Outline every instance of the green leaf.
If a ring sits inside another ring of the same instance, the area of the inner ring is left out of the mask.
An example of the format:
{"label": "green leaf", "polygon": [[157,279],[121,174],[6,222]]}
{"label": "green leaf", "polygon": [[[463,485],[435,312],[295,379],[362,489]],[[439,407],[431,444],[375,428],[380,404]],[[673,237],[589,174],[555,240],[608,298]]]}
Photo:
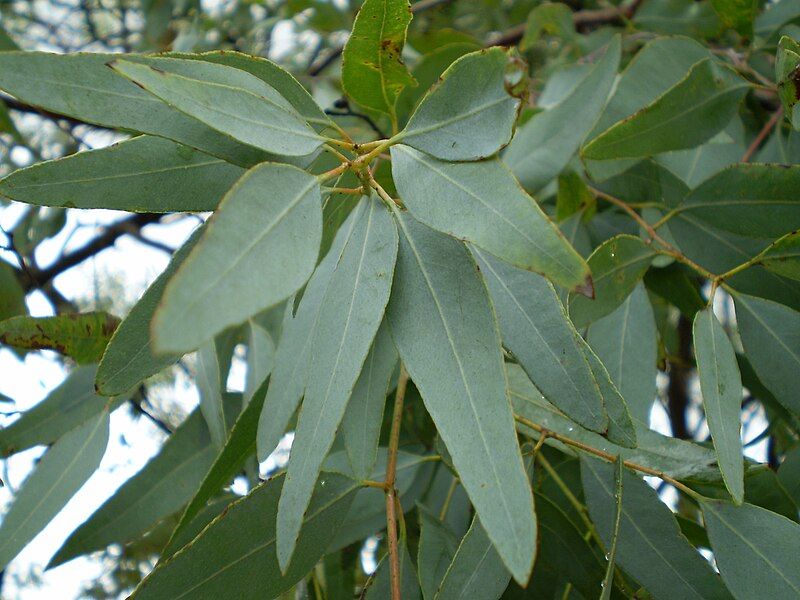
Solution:
{"label": "green leaf", "polygon": [[212,442],[217,449],[221,449],[225,445],[229,429],[229,424],[226,419],[225,402],[226,383],[230,364],[230,355],[233,349],[226,341],[224,332],[215,339],[205,342],[198,350],[196,356],[196,386],[200,395],[199,402],[200,410],[208,426]]}
{"label": "green leaf", "polygon": [[759,262],[768,269],[782,276],[800,281],[800,232],[795,231],[784,236],[777,240],[763,251],[760,255],[761,259]]}
{"label": "green leaf", "polygon": [[531,197],[526,193],[499,159],[470,163],[452,163],[438,160],[406,146],[398,145],[391,149],[393,177],[402,200],[416,219],[437,230],[473,243],[515,266],[538,272],[567,287],[585,289],[588,285],[589,272],[587,265]]}
{"label": "green leaf", "polygon": [[734,298],[738,328],[747,357],[760,379],[786,408],[800,415],[800,403],[796,391],[796,378],[800,368],[800,312],[773,301],[737,293]]}
{"label": "green leaf", "polygon": [[362,106],[388,114],[396,122],[395,106],[399,95],[405,87],[416,84],[401,58],[408,26],[412,17],[408,0],[366,0],[358,11],[351,34],[342,52],[342,86],[347,96]]}
{"label": "green leaf", "polygon": [[111,401],[95,393],[94,382],[96,367],[87,365],[73,370],[61,384],[52,391],[47,397],[25,412],[16,421],[0,430],[0,456],[7,456],[30,448],[37,445],[51,445],[69,431],[81,425],[108,407],[109,412],[119,406],[126,398],[122,396]]}
{"label": "green leaf", "polygon": [[375,464],[387,393],[392,375],[397,365],[398,355],[385,320],[379,328],[348,402],[341,426],[344,443],[353,473],[358,478],[367,479]]}
{"label": "green leaf", "polygon": [[797,85],[800,63],[800,45],[789,36],[782,36],[778,43],[775,64],[775,79],[778,85],[778,93],[786,115],[790,121],[794,122],[794,107],[798,100]]}
{"label": "green leaf", "polygon": [[672,34],[689,35],[703,39],[716,37],[720,34],[721,24],[719,19],[708,2],[703,1],[697,2],[693,0],[662,0],[655,2],[646,2],[636,13],[633,23],[638,28],[664,34]]}
{"label": "green leaf", "polygon": [[[674,516],[655,491],[637,475],[624,468],[622,482],[624,490],[617,543],[617,563],[641,584],[655,598],[696,598],[700,599],[729,598],[730,594],[709,564],[682,535]],[[581,455],[581,468],[583,487],[592,520],[607,548],[611,544],[616,512],[614,464]]]}
{"label": "green leaf", "polygon": [[[242,166],[249,166],[265,160],[264,153],[234,141],[197,121],[171,108],[155,97],[108,69],[107,62],[120,58],[118,54],[85,53],[67,54],[54,54],[38,52],[2,52],[0,56],[0,88],[23,102],[38,106],[46,110],[105,127],[130,130],[165,137],[209,153]],[[134,55],[126,55],[128,60],[145,60]]]}
{"label": "green leaf", "polygon": [[83,554],[103,549],[113,543],[125,544],[139,537],[161,520],[179,510],[193,496],[216,456],[216,452],[201,414],[197,409],[168,438],[158,454],[137,473],[129,479],[81,525],[68,538],[50,561],[49,567],[55,567]]}
{"label": "green leaf", "polygon": [[101,149],[77,153],[67,157],[40,163],[14,172],[0,181],[0,194],[13,200],[30,204],[74,208],[104,208],[134,212],[157,213],[214,210],[225,193],[245,171],[241,168],[189,147],[164,139],[145,135]]}
{"label": "green leaf", "polygon": [[360,202],[338,231],[329,252],[317,267],[307,284],[295,315],[290,311],[294,303],[289,301],[278,348],[263,411],[260,417],[257,438],[257,454],[259,461],[266,460],[278,444],[305,390],[317,324],[319,319],[320,307],[333,274],[366,206],[366,202]]}
{"label": "green leaf", "polygon": [[[190,527],[192,521],[202,510],[215,494],[234,478],[248,457],[255,453],[255,437],[259,415],[260,415],[266,393],[266,384],[262,384],[234,423],[226,443],[214,459],[213,463],[204,475],[198,488],[190,490],[193,494],[172,534],[168,547],[173,546],[173,542],[180,537],[182,533]],[[165,551],[166,556],[173,554]]]}
{"label": "green leaf", "polygon": [[573,12],[566,4],[545,2],[532,9],[528,16],[525,31],[520,42],[520,51],[526,51],[533,47],[543,34],[560,37],[568,41],[575,37],[575,26],[573,20]]}
{"label": "green leaf", "polygon": [[490,538],[517,581],[525,583],[531,571],[536,549],[535,519],[532,496],[517,443],[511,411],[506,395],[499,335],[486,289],[468,252],[462,243],[428,228],[407,215],[397,215],[401,232],[396,274],[387,314],[393,337],[402,359],[442,437],[449,450],[462,482]]}
{"label": "green leaf", "polygon": [[800,593],[800,556],[796,550],[800,545],[800,525],[765,509],[748,504],[737,506],[722,501],[703,501],[701,505],[705,524],[722,578],[737,599],[747,599],[768,596],[774,600],[796,598]]}
{"label": "green leaf", "polygon": [[445,600],[479,598],[488,600],[499,598],[509,583],[511,576],[486,533],[477,515],[473,520],[471,527],[462,540],[435,596],[436,600]]}
{"label": "green leaf", "polygon": [[757,0],[710,0],[712,7],[726,27],[734,29],[739,33],[746,38],[751,38],[753,33],[753,24],[755,17],[758,12],[759,6]]}
{"label": "green leaf", "polygon": [[303,404],[299,416],[278,513],[278,561],[284,571],[290,563],[305,512],[322,463],[333,442],[350,397],[381,322],[390,293],[397,251],[397,230],[391,215],[377,197],[371,197],[363,210],[327,288],[320,310]]}
{"label": "green leaf", "polygon": [[714,315],[712,309],[706,308],[696,314],[693,325],[693,339],[705,414],[724,481],[735,503],[741,504],[744,496],[744,480],[743,451],[740,429],[740,415],[743,390],[734,349],[724,329]]}
{"label": "green leaf", "polygon": [[612,381],[622,395],[633,417],[644,424],[649,423],[650,412],[657,395],[656,385],[657,367],[657,332],[653,310],[643,284],[637,284],[633,291],[620,306],[610,314],[592,323],[588,330],[587,341],[607,369]]}
{"label": "green leaf", "polygon": [[789,496],[797,507],[800,507],[800,446],[796,446],[792,451],[786,454],[777,472],[777,476]]}
{"label": "green leaf", "polygon": [[653,249],[637,237],[621,234],[607,240],[593,252],[588,261],[593,277],[595,295],[594,299],[570,293],[569,304],[569,314],[576,327],[581,328],[611,313],[625,301],[649,267],[655,255]]}
{"label": "green leaf", "polygon": [[[324,141],[272,87],[257,78],[237,69],[195,61],[185,61],[194,66],[215,66],[230,72],[230,80],[220,83],[179,74],[184,69],[177,69],[178,73],[162,70],[162,65],[168,68],[180,59],[150,59],[149,64],[139,64],[117,59],[111,63],[113,69],[177,110],[240,142],[270,153],[289,156],[302,156],[313,153]],[[207,76],[207,69],[200,69],[194,76]]]}
{"label": "green leaf", "polygon": [[153,321],[154,345],[159,352],[184,352],[192,350],[227,327],[242,322],[251,316],[284,300],[304,284],[314,269],[321,237],[320,187],[316,178],[292,166],[264,163],[249,170],[226,195],[194,248],[167,285]]}
{"label": "green leaf", "polygon": [[79,364],[95,363],[101,359],[102,354],[119,322],[118,318],[105,312],[62,314],[51,317],[40,317],[18,316],[0,322],[0,343],[24,350],[53,350],[74,360]]}
{"label": "green leaf", "polygon": [[244,400],[246,405],[269,375],[274,365],[275,351],[275,343],[268,330],[252,318],[248,323],[247,370],[245,384]]}
{"label": "green leaf", "polygon": [[105,452],[109,435],[109,417],[107,411],[103,411],[62,437],[48,450],[18,491],[0,526],[0,569],[4,569],[9,563],[61,510],[97,469]]}
{"label": "green leaf", "polygon": [[97,370],[96,387],[99,393],[109,396],[121,394],[132,389],[146,379],[178,361],[182,354],[156,354],[154,347],[151,328],[154,312],[161,301],[167,284],[192,250],[205,229],[205,225],[198,228],[174,255],[166,268],[145,292],[116,329],[106,348]]}
{"label": "green leaf", "polygon": [[582,154],[585,159],[605,159],[648,156],[668,151],[693,147],[706,141],[723,129],[734,115],[741,100],[748,88],[748,83],[725,67],[716,65],[708,58],[694,65],[686,77],[650,104],[634,114],[610,127],[584,147]]}
{"label": "green leaf", "polygon": [[522,77],[523,68],[502,49],[497,47],[465,55],[454,62],[444,73],[440,82],[423,98],[404,129],[395,139],[443,160],[472,161],[493,155],[511,140],[520,102],[514,89]]}
{"label": "green leaf", "polygon": [[712,177],[690,192],[678,210],[692,215],[717,228],[748,237],[767,238],[779,237],[800,227],[800,202],[793,190],[800,184],[800,166],[794,166],[740,163],[731,166]]}
{"label": "green leaf", "polygon": [[[719,473],[714,452],[709,448],[660,434],[641,424],[635,424],[638,447],[631,449],[615,444],[598,434],[579,427],[545,399],[518,365],[507,364],[509,391],[515,413],[551,431],[614,455],[621,455],[623,459],[661,471],[673,477],[717,481]],[[548,438],[546,443],[568,453],[573,453],[566,446]],[[521,424],[518,429],[529,437],[538,438],[538,433]]]}
{"label": "green leaf", "polygon": [[423,597],[427,600],[433,599],[454,557],[459,545],[459,540],[450,526],[443,522],[429,510],[423,506],[419,506],[420,526],[420,533],[418,557],[419,578]]}
{"label": "green leaf", "polygon": [[[400,556],[400,585],[401,597],[405,600],[417,600],[421,599],[420,588],[414,566],[405,543],[401,540],[399,544],[398,552]],[[382,600],[391,597],[391,576],[388,555],[381,561],[375,574],[374,579],[366,591],[366,600]]]}
{"label": "green leaf", "polygon": [[560,222],[585,209],[593,209],[596,205],[596,199],[590,191],[582,177],[576,171],[567,171],[558,176],[558,188],[556,204],[556,219]]}
{"label": "green leaf", "polygon": [[16,316],[27,314],[27,309],[25,301],[25,293],[17,277],[15,269],[5,261],[0,261],[0,321]]}
{"label": "green leaf", "polygon": [[336,473],[324,473],[317,484],[314,496],[304,519],[295,559],[286,574],[281,574],[275,552],[275,523],[278,503],[285,476],[279,475],[257,487],[246,496],[232,504],[193,540],[167,561],[159,564],[142,582],[131,597],[140,600],[166,598],[177,600],[184,598],[224,598],[259,599],[276,597],[302,579],[321,557],[347,514],[358,486],[356,482]]}
{"label": "green leaf", "polygon": [[473,252],[489,291],[505,345],[548,399],[577,422],[594,431],[604,432],[608,425],[601,394],[588,363],[577,340],[578,335],[568,319],[552,285],[543,278],[535,274],[515,268],[473,248]]}
{"label": "green leaf", "polygon": [[604,107],[615,80],[620,60],[620,37],[614,37],[604,53],[591,69],[572,89],[568,95],[555,105],[536,115],[519,130],[504,156],[504,160],[526,188],[535,191],[540,189],[557,176],[567,165],[597,121]]}
{"label": "green leaf", "polygon": [[622,458],[618,456],[615,465],[615,489],[614,496],[616,504],[616,509],[613,527],[611,533],[611,539],[610,550],[606,556],[607,564],[606,572],[602,584],[602,589],[600,600],[610,600],[612,591],[614,577],[616,558],[616,554],[619,537],[620,527],[623,508],[623,482],[624,470]]}

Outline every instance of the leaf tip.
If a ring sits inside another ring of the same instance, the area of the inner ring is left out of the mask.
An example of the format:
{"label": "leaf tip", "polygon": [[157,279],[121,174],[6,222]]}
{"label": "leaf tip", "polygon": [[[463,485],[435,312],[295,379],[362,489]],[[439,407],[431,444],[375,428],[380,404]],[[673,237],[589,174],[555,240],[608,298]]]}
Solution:
{"label": "leaf tip", "polygon": [[587,274],[584,280],[579,284],[573,288],[573,291],[581,295],[593,300],[595,299],[595,290],[593,280],[591,274]]}

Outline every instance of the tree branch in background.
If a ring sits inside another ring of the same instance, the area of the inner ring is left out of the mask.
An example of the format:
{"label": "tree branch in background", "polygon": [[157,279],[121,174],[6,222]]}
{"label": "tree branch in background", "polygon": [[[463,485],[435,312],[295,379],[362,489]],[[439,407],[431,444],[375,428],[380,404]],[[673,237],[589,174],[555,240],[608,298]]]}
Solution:
{"label": "tree branch in background", "polygon": [[679,348],[677,360],[670,360],[669,365],[669,381],[667,393],[667,410],[669,417],[673,436],[680,439],[689,439],[693,437],[688,427],[687,418],[687,410],[689,406],[689,380],[691,372],[692,356],[692,324],[685,316],[681,315],[677,327]]}

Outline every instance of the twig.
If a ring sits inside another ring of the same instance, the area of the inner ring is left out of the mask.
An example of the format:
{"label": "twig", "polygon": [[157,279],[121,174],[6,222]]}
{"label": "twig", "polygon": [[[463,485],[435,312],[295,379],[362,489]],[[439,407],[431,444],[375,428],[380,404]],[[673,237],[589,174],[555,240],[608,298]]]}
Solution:
{"label": "twig", "polygon": [[741,162],[749,162],[749,161],[772,129],[780,120],[783,114],[783,108],[782,106],[773,113],[771,117],[764,125],[758,134],[751,143],[742,157]]}
{"label": "twig", "polygon": [[409,376],[402,363],[397,384],[389,442],[385,485],[386,497],[387,534],[388,538],[392,600],[401,600],[400,575],[400,566],[397,531],[397,491],[395,487],[399,440],[405,394]]}

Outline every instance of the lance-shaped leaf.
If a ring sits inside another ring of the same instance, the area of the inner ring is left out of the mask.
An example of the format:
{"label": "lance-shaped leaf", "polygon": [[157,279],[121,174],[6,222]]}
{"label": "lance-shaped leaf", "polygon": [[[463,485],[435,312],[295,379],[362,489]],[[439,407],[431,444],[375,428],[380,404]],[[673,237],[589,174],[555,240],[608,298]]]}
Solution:
{"label": "lance-shaped leaf", "polygon": [[115,331],[106,348],[97,370],[96,387],[99,393],[110,396],[123,393],[133,388],[146,379],[178,361],[183,353],[167,354],[156,354],[153,345],[151,326],[154,313],[163,296],[167,283],[182,264],[200,237],[205,226],[200,226],[174,255],[164,272],[152,283]]}
{"label": "lance-shaped leaf", "polygon": [[505,345],[548,399],[577,422],[594,431],[605,432],[608,424],[601,394],[586,358],[577,341],[577,333],[568,318],[552,284],[538,275],[515,268],[473,247],[473,251],[489,291]]}
{"label": "lance-shaped leaf", "polygon": [[225,391],[230,361],[230,353],[227,357],[223,353],[233,349],[222,338],[224,333],[218,338],[204,343],[198,350],[196,356],[196,384],[200,398],[199,404],[201,412],[208,426],[212,442],[217,449],[221,449],[225,444],[229,428],[225,413]]}
{"label": "lance-shaped leaf", "polygon": [[773,600],[797,598],[800,593],[800,555],[797,550],[800,545],[800,525],[778,514],[750,504],[738,506],[725,502],[709,500],[701,503],[704,521],[718,567],[722,577],[735,597],[741,600],[767,596]]}
{"label": "lance-shaped leaf", "polygon": [[108,406],[110,412],[126,399],[122,397],[114,399],[109,407],[109,399],[96,395],[93,384],[96,368],[88,365],[74,369],[62,383],[40,402],[25,412],[13,423],[0,430],[0,456],[7,456],[27,449],[37,445],[48,445],[53,443],[66,433],[90,419]]}
{"label": "lance-shaped leaf", "polygon": [[176,512],[191,498],[213,462],[216,452],[201,414],[196,410],[186,421],[171,434],[158,454],[135,475],[129,479],[68,538],[50,561],[49,567],[60,565],[78,556],[104,548],[113,543],[125,544],[137,538],[162,519]]}
{"label": "lance-shaped leaf", "polygon": [[401,59],[407,29],[412,17],[408,0],[366,0],[361,6],[342,54],[342,87],[350,98],[362,106],[388,114],[396,121],[395,104],[400,93],[406,86],[414,85],[415,81]]}
{"label": "lance-shaped leaf", "polygon": [[511,140],[520,101],[514,88],[523,78],[524,69],[501,48],[492,48],[463,56],[453,63],[444,73],[440,82],[425,96],[396,140],[444,160],[473,161],[493,155]]}
{"label": "lance-shaped leaf", "polygon": [[763,251],[760,255],[760,259],[759,263],[763,265],[768,269],[782,276],[800,281],[800,232],[794,232],[784,236],[777,240]]}
{"label": "lance-shaped leaf", "polygon": [[389,383],[398,361],[397,351],[385,320],[379,328],[347,405],[346,411],[342,420],[342,433],[345,446],[353,473],[358,478],[367,479],[377,459],[377,451]]}
{"label": "lance-shaped leaf", "polygon": [[105,452],[109,434],[109,417],[107,411],[103,411],[61,438],[49,449],[14,497],[14,501],[4,516],[0,529],[0,568],[4,569],[9,563],[59,512],[97,469]]}
{"label": "lance-shaped leaf", "polygon": [[519,185],[512,174],[499,159],[470,163],[456,163],[441,161],[403,145],[391,148],[393,178],[402,200],[416,219],[437,230],[472,243],[513,265],[543,274],[557,283],[569,288],[578,288],[590,293],[591,283],[588,266],[536,203]]}
{"label": "lance-shaped leaf", "polygon": [[[402,599],[421,600],[420,587],[416,572],[405,542],[401,539],[398,545],[400,576],[400,590]],[[365,600],[381,600],[391,597],[392,593],[390,560],[387,554],[380,563],[374,575],[374,579],[366,590]]]}
{"label": "lance-shaped leaf", "polygon": [[454,557],[459,545],[459,539],[448,524],[442,521],[428,509],[420,504],[419,508],[420,522],[420,535],[417,565],[418,563],[420,586],[425,600],[432,600],[442,581]]}
{"label": "lance-shaped leaf", "polygon": [[[302,156],[313,153],[324,141],[275,90],[260,80],[240,70],[229,69],[253,79],[246,87],[233,87],[230,81],[225,84],[199,79],[165,71],[158,67],[119,60],[112,63],[114,70],[126,77],[177,110],[240,142],[270,153],[289,156]],[[213,66],[209,63],[187,61],[193,64]],[[238,77],[234,83],[242,83]],[[169,61],[177,59],[162,59]]]}
{"label": "lance-shaped leaf", "polygon": [[594,322],[589,329],[587,341],[605,366],[612,380],[624,399],[633,417],[644,424],[648,423],[652,405],[656,398],[657,354],[657,332],[653,310],[643,285],[639,283],[624,302],[610,314]]}
{"label": "lance-shaped leaf", "polygon": [[615,465],[615,489],[614,496],[616,503],[616,509],[613,527],[611,531],[611,538],[610,551],[606,554],[607,566],[606,573],[602,583],[602,592],[599,600],[610,600],[613,584],[616,560],[616,554],[620,531],[620,527],[623,509],[623,495],[624,489],[623,482],[624,470],[622,458],[618,456]]}
{"label": "lance-shaped leaf", "polygon": [[511,576],[476,515],[469,530],[463,538],[435,596],[436,600],[447,600],[473,598],[499,598],[509,583]]}
{"label": "lance-shaped leaf", "polygon": [[275,342],[267,329],[254,319],[250,319],[247,326],[247,369],[244,396],[245,404],[249,403],[253,396],[269,375],[274,365],[275,351]]}
{"label": "lance-shaped leaf", "polygon": [[731,166],[715,175],[690,192],[678,210],[698,218],[717,228],[748,237],[775,238],[800,228],[800,200],[794,192],[800,184],[800,166],[740,163]]}
{"label": "lance-shaped leaf", "polygon": [[[710,565],[682,535],[672,512],[659,498],[657,493],[638,476],[624,468],[622,482],[624,490],[621,507],[621,519],[617,541],[616,557],[619,565],[642,585],[655,598],[696,598],[700,599],[731,598],[729,593]],[[616,515],[615,482],[615,465],[581,455],[581,468],[583,487],[591,518],[606,546],[610,548]]]}
{"label": "lance-shaped leaf", "polygon": [[323,472],[304,518],[295,558],[285,575],[279,569],[275,548],[276,531],[275,522],[284,476],[279,474],[234,503],[213,521],[192,541],[167,561],[159,564],[142,582],[131,597],[139,600],[169,598],[173,600],[192,598],[235,597],[245,599],[274,598],[290,588],[307,574],[322,556],[346,515],[359,484],[340,474]]}
{"label": "lance-shaped leaf", "polygon": [[726,67],[713,63],[711,59],[705,59],[694,65],[685,78],[646,107],[612,126],[585,146],[582,152],[583,158],[596,160],[648,156],[668,151],[690,148],[707,141],[722,130],[729,123],[748,88],[748,83]]}
{"label": "lance-shaped leaf", "polygon": [[332,444],[349,399],[381,322],[390,293],[398,245],[396,226],[390,214],[377,197],[372,197],[362,214],[334,272],[321,305],[314,339],[312,356],[303,404],[299,416],[278,513],[278,560],[284,572],[290,563],[305,512],[322,463]]}
{"label": "lance-shaped leaf", "polygon": [[592,299],[572,293],[569,298],[569,314],[576,327],[583,327],[613,312],[628,296],[645,273],[656,254],[651,247],[643,242],[640,238],[629,235],[621,234],[606,241],[593,252],[588,261],[593,277],[595,297]]}
{"label": "lance-shaped leaf", "polygon": [[0,195],[21,202],[37,205],[73,208],[102,208],[136,212],[157,213],[214,210],[225,193],[244,172],[242,168],[189,147],[161,138],[145,135],[104,148],[78,153],[67,157],[41,163],[16,171],[0,181]]}
{"label": "lance-shaped leaf", "polygon": [[800,313],[782,304],[768,300],[743,294],[735,294],[734,299],[736,310],[737,324],[747,358],[757,373],[758,377],[784,406],[795,413],[800,414],[800,399],[797,394],[796,385],[797,375],[800,371]]}
{"label": "lance-shaped leaf", "polygon": [[620,59],[621,48],[620,37],[614,37],[604,54],[560,102],[537,115],[520,128],[504,155],[504,160],[527,189],[538,190],[555,178],[566,166],[596,122],[601,113],[614,83]]}
{"label": "lance-shaped leaf", "polygon": [[[80,53],[66,55],[37,52],[2,52],[0,56],[0,88],[22,101],[53,112],[105,127],[125,129],[165,137],[209,153],[242,166],[249,166],[265,160],[265,154],[249,146],[241,144],[170,107],[154,96],[134,85],[108,68],[107,63],[118,58],[118,54]],[[128,60],[146,60],[128,54]]]}
{"label": "lance-shaped leaf", "polygon": [[203,477],[199,488],[190,490],[193,494],[172,534],[169,546],[191,527],[192,520],[202,511],[208,501],[228,483],[232,480],[247,458],[255,453],[255,437],[258,420],[263,404],[266,392],[266,384],[262,384],[234,423],[226,443],[214,459],[213,463]]}
{"label": "lance-shaped leaf", "polygon": [[316,327],[319,317],[320,308],[332,276],[361,216],[368,204],[363,199],[350,214],[337,233],[330,250],[318,266],[307,284],[295,315],[290,312],[294,302],[289,302],[275,359],[275,363],[264,406],[259,421],[257,437],[257,454],[259,461],[265,460],[276,447],[283,435],[291,417],[298,405],[305,389]]}
{"label": "lance-shaped leaf", "polygon": [[735,502],[740,505],[744,496],[744,471],[740,427],[740,414],[742,398],[742,384],[734,349],[724,329],[714,315],[712,309],[706,308],[696,314],[693,326],[693,337],[704,410],[724,481]]}
{"label": "lance-shaped leaf", "polygon": [[[508,364],[507,369],[510,395],[513,403],[514,412],[522,418],[563,436],[614,455],[622,455],[624,459],[660,471],[677,478],[690,477],[702,480],[719,481],[719,473],[714,452],[709,448],[660,434],[643,425],[634,424],[636,428],[637,448],[628,448],[613,443],[598,434],[579,427],[545,399],[518,365]],[[520,423],[519,430],[532,438],[538,438],[538,432]],[[546,443],[566,452],[568,447],[548,437]]]}
{"label": "lance-shaped leaf", "polygon": [[65,356],[73,359],[79,364],[95,363],[99,361],[114,331],[119,323],[119,318],[105,312],[80,313],[63,314],[51,317],[40,317],[18,316],[0,322],[0,343],[24,350],[53,350]]}
{"label": "lance-shaped leaf", "polygon": [[397,217],[401,230],[396,276],[387,312],[390,327],[402,360],[421,394],[425,404],[452,456],[453,463],[489,537],[517,581],[526,582],[531,571],[536,549],[535,517],[532,496],[516,439],[512,414],[506,394],[499,334],[485,286],[470,255],[462,243],[435,231],[404,214]]}
{"label": "lance-shaped leaf", "polygon": [[320,187],[316,178],[292,166],[264,163],[248,171],[226,195],[194,248],[167,285],[153,323],[154,345],[159,352],[184,352],[192,350],[229,326],[241,323],[251,316],[285,299],[305,283],[315,266],[321,235]]}

